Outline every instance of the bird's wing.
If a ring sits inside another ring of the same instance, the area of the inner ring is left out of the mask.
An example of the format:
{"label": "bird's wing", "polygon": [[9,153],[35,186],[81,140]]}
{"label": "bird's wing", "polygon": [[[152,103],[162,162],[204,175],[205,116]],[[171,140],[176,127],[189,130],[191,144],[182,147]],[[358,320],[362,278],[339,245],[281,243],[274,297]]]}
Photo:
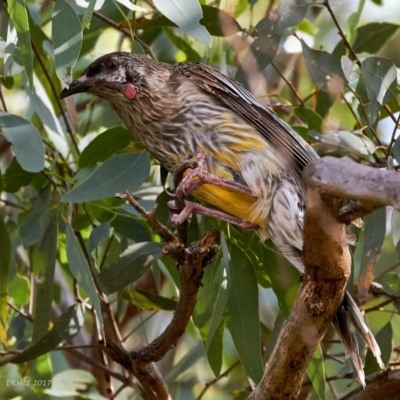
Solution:
{"label": "bird's wing", "polygon": [[174,72],[181,74],[190,79],[196,84],[204,90],[220,99],[224,103],[244,119],[256,127],[259,132],[277,149],[289,153],[294,158],[301,170],[307,164],[318,157],[313,149],[302,137],[279,118],[277,114],[268,108],[236,81],[227,77],[215,69],[206,65],[193,62],[178,63],[174,67]]}

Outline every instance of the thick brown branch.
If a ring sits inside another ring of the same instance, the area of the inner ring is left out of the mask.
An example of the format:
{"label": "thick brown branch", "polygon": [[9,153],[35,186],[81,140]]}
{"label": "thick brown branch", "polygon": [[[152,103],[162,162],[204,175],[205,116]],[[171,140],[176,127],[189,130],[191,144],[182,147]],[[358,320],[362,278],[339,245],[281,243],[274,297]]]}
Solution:
{"label": "thick brown branch", "polygon": [[388,400],[396,398],[400,392],[400,368],[372,374],[366,378],[367,385],[365,389],[360,387],[351,392],[340,400],[377,400],[375,399]]}
{"label": "thick brown branch", "polygon": [[310,164],[304,169],[303,178],[307,186],[315,189],[323,196],[335,197],[343,199],[352,200],[353,202],[346,205],[340,210],[339,217],[342,222],[348,223],[371,212],[376,209],[388,205],[390,205],[400,211],[400,174],[394,171],[380,169],[358,164],[346,157],[341,159],[330,157],[326,157]]}
{"label": "thick brown branch", "polygon": [[342,301],[351,267],[350,255],[347,247],[345,225],[337,221],[334,216],[338,211],[338,207],[333,200],[328,204],[324,202],[317,191],[309,189],[307,195],[307,208],[304,233],[305,237],[304,258],[306,270],[296,301],[287,322],[283,328],[274,349],[266,366],[262,380],[250,397],[250,399],[264,400],[269,399],[295,399],[300,391],[304,374],[314,352],[317,348],[337,311]]}
{"label": "thick brown branch", "polygon": [[164,332],[147,346],[130,353],[108,340],[104,351],[115,361],[131,372],[139,380],[148,400],[167,400],[171,398],[163,380],[153,363],[163,358],[168,351],[176,345],[178,340],[184,332],[194,309],[203,274],[203,268],[210,262],[214,255],[213,243],[217,240],[218,234],[216,230],[212,230],[206,233],[202,239],[191,244],[188,248],[184,247],[170,231],[156,220],[153,212],[147,213],[130,194],[126,193],[125,195],[117,195],[117,197],[127,199],[135,208],[167,242],[163,249],[163,253],[171,255],[178,262],[181,284],[180,299],[171,322]]}

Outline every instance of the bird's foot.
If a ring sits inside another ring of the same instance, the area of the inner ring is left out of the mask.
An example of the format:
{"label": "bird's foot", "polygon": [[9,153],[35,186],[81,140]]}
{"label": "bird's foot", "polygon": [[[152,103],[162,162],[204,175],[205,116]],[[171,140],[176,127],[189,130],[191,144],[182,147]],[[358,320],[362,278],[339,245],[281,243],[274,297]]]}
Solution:
{"label": "bird's foot", "polygon": [[[252,191],[246,186],[236,182],[216,176],[205,170],[206,155],[202,154],[196,154],[197,161],[193,159],[187,160],[181,164],[178,167],[174,174],[174,185],[176,189],[175,197],[178,201],[182,201],[185,197],[204,184],[211,184],[213,185],[231,189],[236,191],[245,193],[249,195],[253,195]],[[185,176],[185,173],[189,168],[190,170]]]}
{"label": "bird's foot", "polygon": [[245,229],[254,229],[258,228],[258,225],[241,219],[226,213],[222,211],[209,208],[197,203],[192,202],[188,201],[184,201],[184,208],[177,207],[175,200],[172,200],[167,203],[171,210],[171,220],[174,225],[178,226],[186,222],[189,215],[193,213],[220,219],[224,221],[238,226]]}
{"label": "bird's foot", "polygon": [[194,158],[187,160],[178,166],[174,174],[174,185],[176,189],[174,194],[166,193],[174,199],[168,203],[171,210],[171,220],[175,226],[180,227],[184,226],[189,215],[193,213],[217,218],[245,229],[256,229],[258,225],[231,215],[219,210],[209,208],[197,203],[186,201],[185,197],[204,184],[209,184],[222,187],[227,188],[250,195],[252,195],[251,191],[248,187],[233,181],[218,177],[206,171],[205,166],[207,156],[203,154],[196,154]]}

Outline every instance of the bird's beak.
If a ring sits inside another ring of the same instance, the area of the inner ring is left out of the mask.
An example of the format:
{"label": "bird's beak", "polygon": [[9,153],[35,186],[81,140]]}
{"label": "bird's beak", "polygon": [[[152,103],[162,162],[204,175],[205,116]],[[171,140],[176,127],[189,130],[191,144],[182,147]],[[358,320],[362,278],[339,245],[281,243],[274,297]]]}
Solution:
{"label": "bird's beak", "polygon": [[64,88],[60,94],[58,99],[63,99],[77,93],[80,93],[85,92],[90,88],[91,84],[91,80],[86,77],[88,76],[84,75],[83,74],[80,78],[74,81],[70,84],[69,88]]}

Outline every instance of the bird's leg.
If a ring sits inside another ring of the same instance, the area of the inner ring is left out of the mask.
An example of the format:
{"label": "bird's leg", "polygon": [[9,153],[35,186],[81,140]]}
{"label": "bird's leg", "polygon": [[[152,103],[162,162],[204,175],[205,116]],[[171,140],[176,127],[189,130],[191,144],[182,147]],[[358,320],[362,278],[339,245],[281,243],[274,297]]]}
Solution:
{"label": "bird's leg", "polygon": [[[182,199],[196,189],[204,184],[210,184],[221,187],[228,188],[251,195],[253,195],[252,191],[248,187],[236,182],[216,176],[206,171],[205,167],[206,155],[202,154],[197,154],[196,157],[199,161],[192,160],[188,160],[182,163],[177,169],[174,175],[174,184],[176,189],[175,191],[177,199]],[[184,176],[184,173],[188,168],[192,169]]]}
{"label": "bird's leg", "polygon": [[[258,225],[231,215],[222,211],[208,208],[197,203],[186,201],[185,196],[204,184],[210,184],[239,191],[252,196],[251,190],[247,187],[238,183],[222,178],[220,178],[206,171],[204,167],[206,158],[204,154],[196,155],[198,162],[192,159],[186,161],[179,165],[174,175],[175,194],[174,199],[167,203],[171,209],[171,220],[177,226],[184,224],[191,213],[214,217],[246,229],[253,229],[258,228]],[[187,169],[191,169],[185,176]]]}
{"label": "bird's leg", "polygon": [[218,210],[213,209],[203,206],[200,204],[188,201],[185,201],[185,206],[183,209],[179,209],[177,214],[173,212],[178,210],[176,209],[175,201],[173,200],[167,203],[171,210],[171,219],[174,224],[178,226],[186,221],[189,215],[193,213],[212,217],[217,218],[224,221],[238,226],[245,229],[255,229],[260,227],[258,225],[241,219],[231,215]]}

